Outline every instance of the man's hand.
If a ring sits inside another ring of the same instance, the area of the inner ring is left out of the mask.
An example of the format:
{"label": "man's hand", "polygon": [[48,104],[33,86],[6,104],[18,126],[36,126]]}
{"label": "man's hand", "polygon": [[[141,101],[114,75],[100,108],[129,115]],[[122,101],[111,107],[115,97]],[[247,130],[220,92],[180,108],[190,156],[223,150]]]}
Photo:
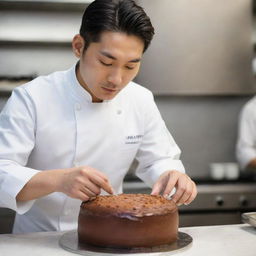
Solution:
{"label": "man's hand", "polygon": [[104,190],[109,194],[113,194],[113,189],[110,184],[107,178],[104,174],[97,170],[93,168],[85,166],[77,167],[65,169],[46,170],[39,172],[30,179],[16,197],[16,201],[24,201],[33,200],[49,194],[55,192],[61,192],[73,198],[76,198],[85,201],[89,200],[90,198],[100,194],[102,188]]}
{"label": "man's hand", "polygon": [[62,192],[69,196],[73,198],[77,198],[83,201],[87,201],[92,197],[94,197],[100,194],[102,189],[108,193],[113,195],[113,189],[110,184],[107,177],[101,172],[93,168],[85,166],[77,167],[66,169],[63,173],[62,177],[58,180],[57,187],[57,191]]}
{"label": "man's hand", "polygon": [[174,171],[167,171],[162,174],[154,185],[151,194],[154,195],[163,194],[163,196],[168,197],[171,192],[174,189],[172,188],[176,188],[176,193],[172,196],[172,200],[179,206],[183,204],[187,205],[188,204],[192,202],[195,198],[197,194],[197,191],[195,183],[185,174],[178,171],[172,170]]}

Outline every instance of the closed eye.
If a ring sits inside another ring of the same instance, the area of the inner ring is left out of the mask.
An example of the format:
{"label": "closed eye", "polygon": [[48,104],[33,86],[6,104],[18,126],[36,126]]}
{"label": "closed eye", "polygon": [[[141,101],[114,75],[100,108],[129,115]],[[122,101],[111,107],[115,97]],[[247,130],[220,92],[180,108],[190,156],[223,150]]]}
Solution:
{"label": "closed eye", "polygon": [[[112,66],[112,63],[106,63],[100,60],[99,60],[102,65],[107,66]],[[133,67],[126,66],[125,68],[129,70],[133,70],[135,68]]]}
{"label": "closed eye", "polygon": [[105,66],[112,66],[111,62],[110,64],[104,62],[100,60],[100,63]]}
{"label": "closed eye", "polygon": [[129,70],[133,70],[135,68],[133,67],[126,66],[127,69]]}

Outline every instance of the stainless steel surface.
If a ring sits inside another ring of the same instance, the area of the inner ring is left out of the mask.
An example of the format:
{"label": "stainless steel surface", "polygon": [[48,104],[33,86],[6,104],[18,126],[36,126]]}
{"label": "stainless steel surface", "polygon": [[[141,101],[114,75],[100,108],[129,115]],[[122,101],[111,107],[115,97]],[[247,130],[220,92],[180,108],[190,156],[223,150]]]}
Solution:
{"label": "stainless steel surface", "polygon": [[226,211],[228,212],[222,211],[204,211],[206,212],[196,211],[186,212],[180,211],[179,215],[180,221],[180,227],[187,227],[204,226],[219,225],[223,225],[240,224],[241,222],[241,212],[237,211],[230,211],[232,212]]}
{"label": "stainless steel surface", "polygon": [[161,95],[166,94],[173,95],[238,94],[255,93],[256,87],[253,82],[252,65],[253,52],[252,33],[252,0],[246,0],[207,1],[203,0],[181,0],[177,1],[163,0],[159,1],[151,0],[138,0],[137,2],[143,6],[152,20],[152,22],[156,29],[156,35],[150,47],[144,57],[140,72],[137,78],[138,82],[145,85],[155,93]]}
{"label": "stainless steel surface", "polygon": [[197,186],[198,190],[198,196],[189,206],[183,206],[179,209],[186,211],[191,210],[231,210],[256,208],[256,188],[255,183],[247,183],[241,184],[215,184],[199,185]]}
{"label": "stainless steel surface", "polygon": [[243,213],[242,216],[242,221],[245,223],[247,223],[253,226],[254,227],[256,227],[256,212],[246,212],[248,213]]}
{"label": "stainless steel surface", "polygon": [[68,251],[78,254],[83,255],[87,255],[91,252],[98,253],[104,253],[104,255],[109,253],[111,254],[115,253],[116,254],[122,254],[147,253],[153,256],[156,252],[158,255],[170,255],[175,254],[179,252],[189,248],[191,245],[193,240],[191,236],[183,232],[178,232],[178,237],[177,241],[172,243],[172,244],[154,247],[148,248],[112,248],[100,247],[85,245],[82,249],[78,243],[77,230],[73,231],[70,231],[66,233],[60,238],[59,243],[62,248]]}
{"label": "stainless steel surface", "polygon": [[241,184],[216,184],[198,185],[198,196],[190,205],[186,206],[184,205],[179,208],[181,224],[183,226],[191,226],[214,225],[233,224],[237,224],[241,223],[241,214],[246,211],[256,210],[256,187],[254,183],[247,183]]}

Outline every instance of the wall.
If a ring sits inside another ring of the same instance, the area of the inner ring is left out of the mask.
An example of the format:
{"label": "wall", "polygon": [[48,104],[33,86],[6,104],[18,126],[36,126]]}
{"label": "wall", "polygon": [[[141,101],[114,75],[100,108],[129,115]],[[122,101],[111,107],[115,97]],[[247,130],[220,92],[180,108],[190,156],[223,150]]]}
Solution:
{"label": "wall", "polygon": [[237,132],[237,125],[239,113],[242,107],[252,96],[236,96],[230,97],[226,96],[218,97],[211,96],[205,97],[183,97],[159,96],[155,98],[161,113],[170,131],[183,152],[181,157],[187,171],[192,177],[201,178],[206,178],[209,174],[209,163],[216,162],[232,162],[236,161],[235,156],[235,147]]}
{"label": "wall", "polygon": [[251,0],[229,0],[221,1],[189,0],[181,0],[177,1],[163,0],[158,1],[152,0],[137,0],[143,6],[148,14],[155,28],[155,35],[153,40],[143,59],[140,73],[137,78],[137,82],[147,85],[156,95],[239,95],[252,93],[256,93],[256,86],[253,82],[251,67],[253,53],[252,30],[252,13]]}

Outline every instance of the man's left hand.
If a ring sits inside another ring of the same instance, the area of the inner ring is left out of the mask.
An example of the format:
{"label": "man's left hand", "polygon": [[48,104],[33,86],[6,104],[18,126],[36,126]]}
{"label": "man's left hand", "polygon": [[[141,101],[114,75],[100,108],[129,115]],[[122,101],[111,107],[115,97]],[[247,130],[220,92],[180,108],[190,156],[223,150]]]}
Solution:
{"label": "man's left hand", "polygon": [[195,198],[197,194],[196,184],[191,180],[189,176],[185,174],[178,171],[173,170],[171,171],[167,171],[162,174],[154,185],[152,191],[151,195],[157,195],[161,194],[165,197],[168,197],[173,189],[176,188],[176,191],[174,195],[172,195],[172,200],[179,206],[183,204],[187,205],[191,203]]}

